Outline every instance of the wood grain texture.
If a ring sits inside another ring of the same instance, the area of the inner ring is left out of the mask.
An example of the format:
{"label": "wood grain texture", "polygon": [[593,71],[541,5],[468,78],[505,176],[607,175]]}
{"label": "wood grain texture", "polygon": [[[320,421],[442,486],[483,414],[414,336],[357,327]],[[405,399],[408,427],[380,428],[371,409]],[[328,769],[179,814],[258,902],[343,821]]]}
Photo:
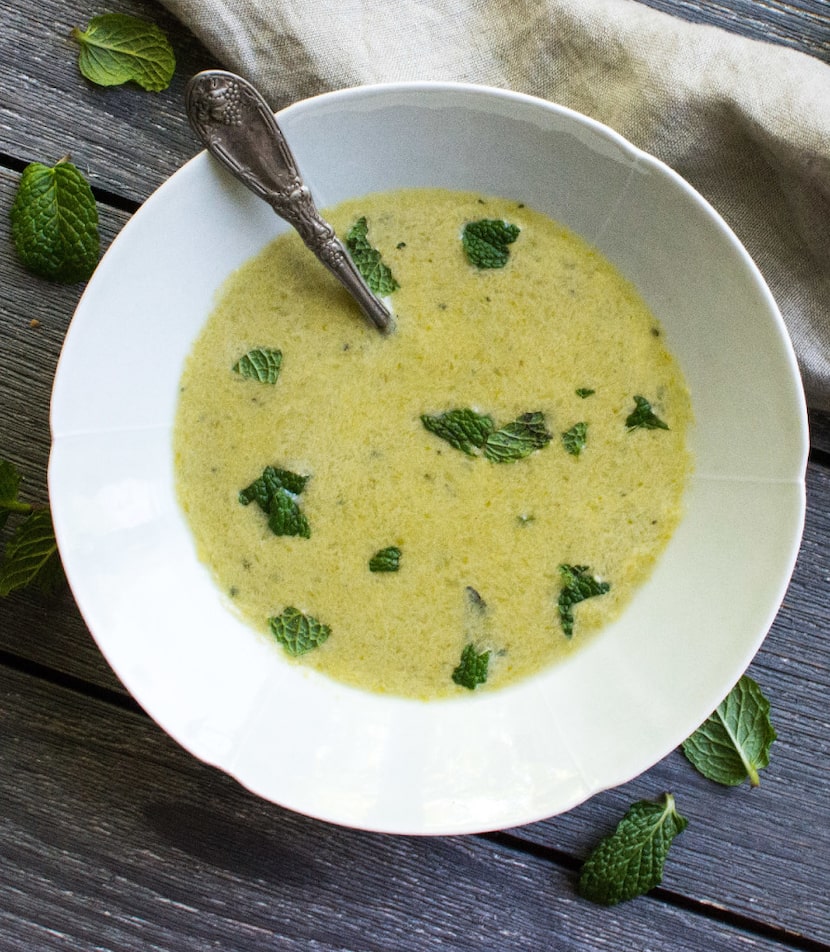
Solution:
{"label": "wood grain texture", "polygon": [[39,0],[36,13],[27,3],[6,4],[0,36],[0,60],[4,65],[3,95],[0,99],[0,154],[21,162],[40,161],[51,165],[67,153],[86,175],[93,187],[139,203],[189,158],[202,148],[190,129],[184,111],[184,87],[192,73],[217,65],[214,58],[158,4],[145,0],[108,0],[106,12],[125,12],[156,23],[169,35],[178,62],[170,88],[158,93],[148,93],[133,84],[105,88],[94,85],[80,75],[77,65],[78,45],[68,36],[73,26],[85,27],[92,16],[104,11],[82,0]]}
{"label": "wood grain texture", "polygon": [[825,0],[745,0],[637,0],[651,7],[693,22],[709,24],[755,39],[787,46],[830,63],[830,14]]}
{"label": "wood grain texture", "polygon": [[649,896],[610,910],[593,906],[575,896],[572,871],[479,837],[400,838],[340,829],[288,812],[249,795],[233,781],[191,759],[146,719],[1,669],[0,766],[4,780],[4,802],[0,824],[0,947],[4,950],[195,950],[360,950],[366,952],[431,949],[509,952],[513,950],[670,949],[679,952],[786,949],[787,943],[758,936]]}

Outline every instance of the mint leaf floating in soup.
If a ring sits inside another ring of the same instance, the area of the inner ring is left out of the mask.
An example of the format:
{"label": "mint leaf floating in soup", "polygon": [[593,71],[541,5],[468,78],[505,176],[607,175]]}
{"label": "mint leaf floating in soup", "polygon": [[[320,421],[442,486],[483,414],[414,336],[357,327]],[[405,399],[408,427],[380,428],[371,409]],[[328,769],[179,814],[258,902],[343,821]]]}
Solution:
{"label": "mint leaf floating in soup", "polygon": [[574,619],[573,609],[576,604],[588,598],[597,596],[607,593],[610,589],[610,583],[602,582],[589,573],[589,567],[584,565],[575,565],[561,564],[559,568],[562,584],[558,600],[558,608],[560,619],[565,636],[570,639],[573,635]]}
{"label": "mint leaf floating in soup", "polygon": [[166,89],[172,78],[175,68],[175,56],[172,47],[164,33],[155,25],[132,16],[119,13],[109,13],[92,18],[84,32],[74,27],[70,34],[80,45],[78,67],[83,76],[97,85],[106,86],[120,85],[132,80],[146,90],[156,92]]}
{"label": "mint leaf floating in soup", "polygon": [[97,207],[88,182],[72,163],[64,158],[53,167],[33,162],[24,169],[10,213],[12,241],[24,266],[38,276],[61,283],[74,283],[88,279],[97,265],[100,252]]}
{"label": "mint leaf floating in soup", "polygon": [[367,283],[372,292],[382,296],[390,294],[400,286],[387,265],[383,262],[380,252],[371,245],[368,240],[368,226],[366,217],[360,217],[348,232],[345,239],[345,243],[358,270]]}
{"label": "mint leaf floating in soup", "polygon": [[290,536],[310,538],[310,527],[307,519],[300,509],[295,499],[283,488],[273,494],[269,509],[268,526],[276,536]]}
{"label": "mint leaf floating in soup", "polygon": [[601,840],[584,863],[578,883],[578,890],[581,896],[596,903],[609,906],[640,896],[662,882],[664,862],[674,838],[686,828],[688,821],[677,812],[673,795],[667,792],[659,802],[639,801],[631,806],[613,833]]}
{"label": "mint leaf floating in soup", "polygon": [[640,428],[647,429],[669,429],[668,425],[655,414],[648,400],[642,396],[634,396],[635,408],[626,419],[626,429],[631,430]]}
{"label": "mint leaf floating in soup", "polygon": [[583,399],[592,396],[597,392],[591,388],[580,387],[575,390],[576,395]]}
{"label": "mint leaf floating in soup", "polygon": [[478,449],[491,462],[505,463],[517,461],[546,446],[552,438],[546,428],[544,414],[537,412],[526,413],[498,430],[491,416],[479,413],[468,408],[451,409],[439,415],[422,415],[420,419],[426,429],[468,455],[476,457]]}
{"label": "mint leaf floating in soup", "polygon": [[490,651],[478,652],[473,644],[467,644],[463,650],[459,664],[452,673],[452,681],[462,687],[473,690],[479,685],[487,681]]}
{"label": "mint leaf floating in soup", "polygon": [[281,350],[268,348],[254,348],[241,357],[233,366],[232,370],[245,378],[253,379],[266,384],[275,384],[279,376],[283,356]]}
{"label": "mint leaf floating in soup", "polygon": [[724,785],[738,785],[748,778],[752,787],[759,785],[759,771],[768,766],[770,748],[777,735],[769,717],[770,705],[759,686],[751,677],[744,675],[714,712],[682,745],[683,752],[696,769],[707,778]]}
{"label": "mint leaf floating in soup", "polygon": [[422,415],[420,419],[425,428],[454,447],[469,455],[475,455],[475,449],[480,449],[488,437],[495,429],[494,421],[490,416],[478,413],[468,408],[461,408],[447,411],[437,416]]}
{"label": "mint leaf floating in soup", "polygon": [[331,634],[331,628],[310,615],[306,615],[294,607],[288,607],[279,615],[268,619],[271,631],[277,640],[291,656],[299,656],[322,645]]}
{"label": "mint leaf floating in soup", "polygon": [[462,234],[462,244],[469,262],[479,269],[489,269],[504,268],[509,257],[508,245],[515,242],[520,232],[518,226],[496,219],[483,219],[465,224]]}
{"label": "mint leaf floating in soup", "polygon": [[397,546],[390,546],[378,551],[369,561],[369,567],[370,571],[375,573],[392,572],[397,572],[399,569],[402,552]]}
{"label": "mint leaf floating in soup", "polygon": [[562,439],[565,450],[570,454],[578,457],[587,444],[587,422],[578,422],[568,430],[562,433]]}
{"label": "mint leaf floating in soup", "polygon": [[254,501],[268,516],[268,526],[275,535],[310,538],[310,526],[295,497],[301,494],[310,477],[269,466],[263,470],[263,474],[238,494],[239,503],[246,506]]}
{"label": "mint leaf floating in soup", "polygon": [[522,415],[513,422],[490,434],[483,445],[484,456],[492,462],[504,463],[517,461],[531,455],[534,451],[544,448],[553,437],[546,429],[544,414],[540,412],[530,412]]}

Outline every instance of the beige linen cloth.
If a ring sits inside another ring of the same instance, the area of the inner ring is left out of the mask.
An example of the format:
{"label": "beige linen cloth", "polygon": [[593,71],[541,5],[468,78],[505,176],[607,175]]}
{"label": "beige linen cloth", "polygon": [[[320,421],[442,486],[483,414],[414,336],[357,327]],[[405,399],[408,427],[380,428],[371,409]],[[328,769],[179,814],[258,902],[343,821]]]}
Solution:
{"label": "beige linen cloth", "polygon": [[[729,223],[761,269],[779,305],[796,348],[809,406],[830,412],[830,66],[797,51],[733,35],[720,28],[691,24],[630,0],[162,0],[226,66],[257,84],[275,109],[310,95],[359,84],[406,80],[458,80],[507,88],[551,100],[594,117],[669,165],[701,192]],[[830,7],[827,26],[830,48]]]}

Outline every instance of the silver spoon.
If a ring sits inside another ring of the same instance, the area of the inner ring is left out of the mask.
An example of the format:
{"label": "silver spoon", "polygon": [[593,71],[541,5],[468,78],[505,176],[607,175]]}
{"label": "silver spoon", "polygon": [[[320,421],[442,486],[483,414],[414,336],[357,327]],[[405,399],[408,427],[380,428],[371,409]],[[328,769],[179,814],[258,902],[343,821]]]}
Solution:
{"label": "silver spoon", "polygon": [[296,229],[307,246],[352,295],[365,315],[381,332],[391,330],[391,315],[385,305],[370,289],[331,226],[320,216],[309,190],[302,180],[296,162],[271,110],[262,96],[251,84],[237,75],[223,70],[207,70],[193,76],[186,89],[186,109],[191,125],[209,152],[215,157],[240,181],[272,207],[276,213]]}

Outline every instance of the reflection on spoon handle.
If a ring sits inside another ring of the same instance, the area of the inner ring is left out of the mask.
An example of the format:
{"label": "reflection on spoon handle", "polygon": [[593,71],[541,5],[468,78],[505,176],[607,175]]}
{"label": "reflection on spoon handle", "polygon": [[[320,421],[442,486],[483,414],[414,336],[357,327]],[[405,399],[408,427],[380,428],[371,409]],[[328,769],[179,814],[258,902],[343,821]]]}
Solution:
{"label": "reflection on spoon handle", "polygon": [[270,108],[255,88],[241,77],[223,70],[208,70],[197,74],[190,80],[186,93],[186,109],[191,124],[207,149],[238,179],[273,208],[276,213],[296,229],[305,243],[325,266],[340,280],[372,323],[384,332],[390,330],[391,316],[384,304],[370,289],[332,228],[319,214],[309,190],[302,180],[294,158]]}

